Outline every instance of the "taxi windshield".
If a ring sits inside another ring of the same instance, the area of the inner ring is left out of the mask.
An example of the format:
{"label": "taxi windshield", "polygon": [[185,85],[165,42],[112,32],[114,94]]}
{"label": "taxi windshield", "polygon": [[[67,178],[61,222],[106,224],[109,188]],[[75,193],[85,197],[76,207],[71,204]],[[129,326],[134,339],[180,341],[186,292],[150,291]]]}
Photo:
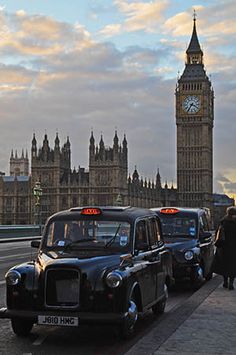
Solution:
{"label": "taxi windshield", "polygon": [[166,237],[190,237],[192,238],[196,237],[196,220],[192,218],[179,218],[172,216],[174,217],[164,218],[166,217],[161,217],[162,228],[163,236]]}
{"label": "taxi windshield", "polygon": [[114,248],[124,250],[130,243],[130,225],[128,222],[120,221],[101,221],[89,220],[85,220],[61,221],[55,221],[50,224],[47,229],[45,243],[46,247],[54,247],[82,249],[90,249],[97,248],[95,249]]}

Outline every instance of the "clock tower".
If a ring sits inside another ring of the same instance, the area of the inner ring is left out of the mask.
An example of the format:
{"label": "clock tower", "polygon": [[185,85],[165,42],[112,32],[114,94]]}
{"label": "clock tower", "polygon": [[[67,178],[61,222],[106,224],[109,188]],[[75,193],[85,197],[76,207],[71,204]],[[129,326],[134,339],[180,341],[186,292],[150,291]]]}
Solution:
{"label": "clock tower", "polygon": [[196,16],[194,12],[192,36],[188,47],[186,51],[186,59],[185,68],[182,75],[178,80],[176,88],[176,114],[177,136],[177,184],[179,205],[186,207],[205,207],[212,208],[213,180],[213,132],[214,110],[214,94],[212,86],[204,68],[203,57],[203,52],[199,43],[196,28]]}

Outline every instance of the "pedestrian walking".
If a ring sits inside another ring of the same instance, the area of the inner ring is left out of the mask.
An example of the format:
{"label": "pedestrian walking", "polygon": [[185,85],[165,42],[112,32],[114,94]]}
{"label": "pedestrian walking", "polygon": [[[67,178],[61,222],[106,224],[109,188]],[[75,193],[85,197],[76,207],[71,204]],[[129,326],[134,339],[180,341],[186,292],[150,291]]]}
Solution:
{"label": "pedestrian walking", "polygon": [[232,206],[227,208],[226,214],[221,221],[217,232],[216,239],[215,243],[216,249],[215,257],[213,263],[213,271],[217,274],[222,275],[224,279],[223,287],[231,290],[235,289],[233,283],[236,276],[236,206]]}

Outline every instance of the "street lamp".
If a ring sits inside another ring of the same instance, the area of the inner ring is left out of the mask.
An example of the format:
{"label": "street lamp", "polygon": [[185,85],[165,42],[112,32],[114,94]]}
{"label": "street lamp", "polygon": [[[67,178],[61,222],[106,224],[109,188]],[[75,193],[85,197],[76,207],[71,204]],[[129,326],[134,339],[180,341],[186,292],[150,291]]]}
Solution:
{"label": "street lamp", "polygon": [[115,205],[118,206],[122,206],[123,204],[122,194],[121,196],[120,192],[117,196],[117,197],[115,201]]}
{"label": "street lamp", "polygon": [[39,226],[40,234],[41,232],[41,226],[40,209],[40,205],[42,193],[41,183],[39,182],[40,181],[36,182],[34,187],[33,190],[33,194],[35,198],[35,211],[36,213],[35,224],[38,224]]}

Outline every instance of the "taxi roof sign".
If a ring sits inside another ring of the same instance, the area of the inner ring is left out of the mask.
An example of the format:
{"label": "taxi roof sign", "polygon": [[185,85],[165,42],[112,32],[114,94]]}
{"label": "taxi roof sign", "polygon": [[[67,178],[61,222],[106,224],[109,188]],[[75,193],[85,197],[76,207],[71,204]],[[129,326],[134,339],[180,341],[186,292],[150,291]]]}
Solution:
{"label": "taxi roof sign", "polygon": [[100,215],[102,212],[100,208],[95,208],[93,207],[89,208],[85,207],[87,208],[83,208],[81,212],[82,215]]}
{"label": "taxi roof sign", "polygon": [[178,210],[180,209],[174,208],[162,208],[160,211],[160,213],[167,214],[175,214],[181,211]]}

